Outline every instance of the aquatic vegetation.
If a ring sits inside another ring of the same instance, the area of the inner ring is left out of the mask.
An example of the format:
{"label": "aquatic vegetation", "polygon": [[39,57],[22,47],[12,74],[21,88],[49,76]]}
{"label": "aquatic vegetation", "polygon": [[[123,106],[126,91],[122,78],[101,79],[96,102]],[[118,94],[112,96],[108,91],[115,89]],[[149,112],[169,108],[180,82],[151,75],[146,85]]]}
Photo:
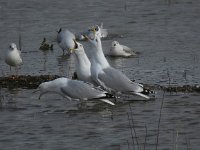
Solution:
{"label": "aquatic vegetation", "polygon": [[56,78],[60,78],[59,77],[58,75],[43,75],[35,76],[25,75],[17,76],[11,75],[13,76],[5,77],[0,77],[0,88],[21,88],[34,89],[38,87],[38,85],[42,83],[43,82],[44,82],[56,79]]}
{"label": "aquatic vegetation", "polygon": [[[48,81],[53,80],[60,77],[61,76],[55,75],[40,75],[36,76],[26,75],[21,75],[17,76],[13,75],[12,76],[4,77],[0,77],[0,88],[23,88],[34,89],[38,87],[40,83]],[[150,85],[144,84],[144,94],[151,94],[155,92],[153,91],[159,90],[167,92],[200,92],[200,86],[198,85],[185,85],[181,86],[177,85],[165,85],[167,86],[161,85]],[[77,75],[75,71],[73,78],[72,76],[72,79],[77,79]]]}

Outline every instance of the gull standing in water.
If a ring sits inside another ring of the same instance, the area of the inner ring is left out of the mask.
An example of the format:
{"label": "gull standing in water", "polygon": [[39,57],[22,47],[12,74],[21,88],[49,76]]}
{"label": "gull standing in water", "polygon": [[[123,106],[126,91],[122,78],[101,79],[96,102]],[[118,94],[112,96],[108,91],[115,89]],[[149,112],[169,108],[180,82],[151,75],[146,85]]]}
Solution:
{"label": "gull standing in water", "polygon": [[118,57],[116,56],[126,57],[135,56],[136,54],[132,49],[124,45],[119,44],[119,42],[115,41],[113,41],[110,49],[107,54],[107,55],[112,56]]}
{"label": "gull standing in water", "polygon": [[89,31],[93,33],[87,36],[91,46],[91,48],[88,52],[89,57],[91,64],[91,74],[94,81],[104,89],[111,93],[118,94],[116,93],[121,93],[137,95],[143,97],[147,99],[149,99],[149,97],[141,93],[144,89],[143,90],[143,85],[139,84],[140,83],[133,82],[124,74],[116,69],[110,66],[104,55],[102,48],[101,40],[101,36],[99,32],[99,28],[100,27],[96,26],[90,29],[91,30]]}
{"label": "gull standing in water", "polygon": [[65,51],[66,51],[66,54],[70,54],[69,50],[70,51],[73,47],[74,49],[74,45],[75,35],[68,30],[63,28],[60,28],[59,32],[58,30],[57,41],[57,42],[60,47],[63,51],[63,56]]}
{"label": "gull standing in water", "polygon": [[10,67],[10,71],[11,69],[11,67],[16,67],[22,64],[21,51],[17,49],[17,47],[15,43],[11,43],[8,50],[6,54],[5,61]]}
{"label": "gull standing in water", "polygon": [[97,99],[111,105],[115,105],[115,104],[108,100],[103,98],[106,98],[106,92],[102,91],[103,90],[96,89],[89,84],[85,83],[86,82],[76,80],[72,80],[67,78],[62,77],[62,78],[55,79],[55,80],[42,83],[39,85],[38,90],[40,91],[40,95],[39,98],[40,99],[42,95],[49,93],[55,93],[60,95],[70,100],[74,99],[75,100],[86,100]]}

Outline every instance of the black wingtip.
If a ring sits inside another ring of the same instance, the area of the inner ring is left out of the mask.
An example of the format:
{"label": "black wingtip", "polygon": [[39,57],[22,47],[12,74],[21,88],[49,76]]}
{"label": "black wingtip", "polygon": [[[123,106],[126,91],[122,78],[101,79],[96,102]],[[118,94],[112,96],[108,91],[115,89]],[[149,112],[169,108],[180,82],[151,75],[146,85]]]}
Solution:
{"label": "black wingtip", "polygon": [[109,93],[104,93],[106,94],[106,98],[115,98],[115,96]]}

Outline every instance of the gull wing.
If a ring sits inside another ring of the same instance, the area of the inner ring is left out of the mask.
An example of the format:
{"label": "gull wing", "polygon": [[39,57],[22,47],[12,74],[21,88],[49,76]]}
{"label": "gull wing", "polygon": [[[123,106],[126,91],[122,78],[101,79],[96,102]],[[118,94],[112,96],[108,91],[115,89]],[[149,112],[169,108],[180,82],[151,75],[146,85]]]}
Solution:
{"label": "gull wing", "polygon": [[61,91],[68,96],[72,98],[79,99],[90,99],[104,97],[106,96],[103,92],[96,89],[92,87],[88,84],[84,82],[75,80],[71,80],[67,83],[69,84],[66,86],[61,87]]}
{"label": "gull wing", "polygon": [[116,91],[123,92],[137,92],[135,93],[141,92],[143,91],[143,87],[139,84],[131,81],[126,75],[114,68],[110,67],[109,67],[102,70],[104,71],[98,74],[98,79],[106,85],[104,86],[108,86],[107,87],[112,89]]}
{"label": "gull wing", "polygon": [[123,47],[123,51],[124,51],[133,55],[136,55],[133,49],[130,48],[124,45],[120,45]]}

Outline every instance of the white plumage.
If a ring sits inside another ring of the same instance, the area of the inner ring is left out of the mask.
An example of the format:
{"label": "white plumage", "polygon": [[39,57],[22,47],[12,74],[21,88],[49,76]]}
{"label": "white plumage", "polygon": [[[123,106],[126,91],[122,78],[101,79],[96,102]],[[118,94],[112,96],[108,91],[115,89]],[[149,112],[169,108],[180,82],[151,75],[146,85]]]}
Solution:
{"label": "white plumage", "polygon": [[101,98],[105,98],[106,96],[105,92],[98,89],[96,89],[89,84],[86,83],[82,81],[68,79],[63,77],[64,78],[59,78],[52,81],[45,82],[40,84],[38,88],[40,90],[40,94],[39,98],[41,98],[42,95],[49,93],[56,93],[70,100],[74,99],[83,100],[97,99],[104,102],[114,105],[111,101],[103,99],[99,99]]}
{"label": "white plumage", "polygon": [[94,83],[91,76],[91,70],[90,72],[91,65],[90,61],[87,56],[85,52],[84,48],[82,44],[78,42],[74,42],[76,43],[76,48],[75,46],[74,52],[76,60],[75,62],[76,70],[77,75],[79,80],[80,80],[94,84]]}
{"label": "white plumage", "polygon": [[122,57],[126,57],[135,56],[136,54],[132,49],[124,45],[119,44],[119,42],[117,41],[113,41],[111,45],[111,47],[107,53],[107,55],[112,56],[117,56],[115,57],[119,56]]}
{"label": "white plumage", "polygon": [[11,67],[16,67],[22,64],[21,51],[17,49],[17,47],[15,43],[11,43],[5,57],[5,62]]}
{"label": "white plumage", "polygon": [[143,85],[139,84],[140,83],[133,82],[124,74],[118,70],[110,66],[103,53],[103,51],[101,41],[101,36],[99,30],[99,29],[96,25],[92,30],[91,28],[91,32],[93,32],[93,36],[89,37],[88,38],[91,44],[91,48],[88,52],[91,63],[91,74],[94,81],[99,85],[109,92],[119,93],[128,93],[138,95],[143,97],[149,99],[149,97],[141,93],[143,90]]}
{"label": "white plumage", "polygon": [[67,29],[61,28],[60,29],[58,32],[57,38],[57,42],[60,47],[63,51],[63,55],[66,50],[67,55],[68,54],[70,54],[70,50],[74,48],[75,44],[74,42],[75,38],[75,35]]}

